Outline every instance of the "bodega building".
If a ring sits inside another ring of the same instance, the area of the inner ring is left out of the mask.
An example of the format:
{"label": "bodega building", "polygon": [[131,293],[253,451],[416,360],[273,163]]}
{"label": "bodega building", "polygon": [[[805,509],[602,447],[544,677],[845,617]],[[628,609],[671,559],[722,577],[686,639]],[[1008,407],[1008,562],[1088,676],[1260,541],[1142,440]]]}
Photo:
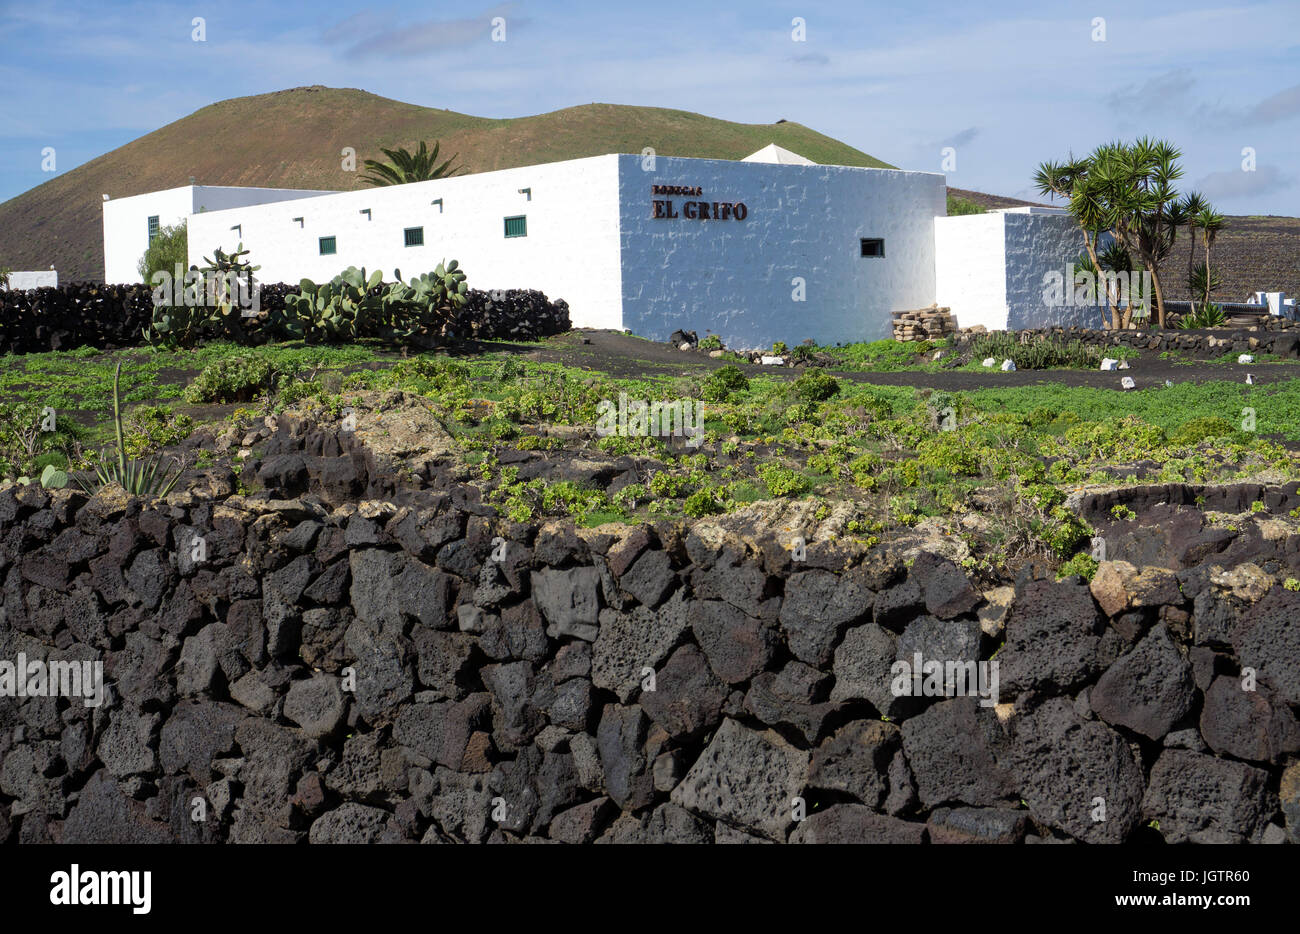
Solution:
{"label": "bodega building", "polygon": [[[193,187],[104,202],[105,274],[109,281],[140,281],[135,265],[159,226],[187,221],[190,264],[199,265],[218,248],[230,251],[242,242],[261,282],[327,281],[350,265],[382,270],[385,279],[430,271],[445,259],[459,259],[473,289],[536,289],[568,303],[574,327],[617,329],[660,341],[679,328],[718,335],[730,348],[756,348],[811,339],[823,344],[890,337],[892,311],[925,307],[936,301],[936,276],[946,260],[936,255],[936,219],[946,216],[945,177],[937,173],[814,164],[774,145],[740,161],[629,154],[613,154],[394,186],[339,192]],[[968,237],[942,237],[980,263],[997,251],[975,250]],[[980,310],[980,322],[994,325],[1006,306]],[[1007,296],[990,288],[977,294],[997,305]],[[1049,267],[1058,268],[1066,258],[1051,255]],[[950,267],[944,282],[963,281]],[[953,301],[960,324],[964,310]]]}

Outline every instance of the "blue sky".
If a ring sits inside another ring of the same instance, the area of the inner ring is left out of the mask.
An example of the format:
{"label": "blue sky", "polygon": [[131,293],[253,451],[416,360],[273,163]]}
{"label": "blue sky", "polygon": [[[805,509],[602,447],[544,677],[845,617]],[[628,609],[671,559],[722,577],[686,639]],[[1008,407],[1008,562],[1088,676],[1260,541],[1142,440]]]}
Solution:
{"label": "blue sky", "polygon": [[[944,147],[956,151],[949,185],[1031,198],[1030,177],[1039,161],[1087,151],[1102,141],[1148,134],[1169,138],[1184,151],[1182,188],[1201,188],[1226,214],[1300,214],[1300,2],[1231,3],[1088,0],[986,3],[894,2],[813,3],[807,0],[639,3],[535,0],[364,5],[326,2],[133,2],[0,2],[0,201],[50,179],[42,169],[42,149],[54,147],[60,173],[217,100],[310,84],[360,88],[398,100],[491,117],[521,116],[591,102],[666,106],[742,122],[798,121],[902,167],[941,172]],[[491,42],[491,20],[506,21],[506,42]],[[192,42],[192,19],[206,19],[206,42]],[[805,22],[805,41],[794,41],[792,20]],[[1253,171],[1242,170],[1247,147],[1255,153]]]}

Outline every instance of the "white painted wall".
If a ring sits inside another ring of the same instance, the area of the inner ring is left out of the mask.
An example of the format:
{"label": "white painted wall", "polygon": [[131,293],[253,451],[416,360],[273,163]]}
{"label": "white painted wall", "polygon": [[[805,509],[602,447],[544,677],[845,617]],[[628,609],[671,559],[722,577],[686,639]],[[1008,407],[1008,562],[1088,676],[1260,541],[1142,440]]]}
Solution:
{"label": "white painted wall", "polygon": [[14,271],[9,274],[8,289],[13,290],[27,290],[45,287],[57,287],[58,281],[57,270],[41,270],[39,271]]}
{"label": "white painted wall", "polygon": [[1045,275],[1054,270],[1065,280],[1069,265],[1085,250],[1077,221],[1058,210],[1012,209],[1004,211],[935,218],[935,232],[937,256],[935,293],[938,305],[950,307],[960,327],[982,325],[991,330],[1021,329],[1054,326],[1102,327],[1106,316],[1106,305],[1049,305],[1045,298]]}
{"label": "white painted wall", "polygon": [[[223,186],[184,186],[177,188],[116,199],[103,202],[105,281],[109,283],[140,283],[137,265],[148,245],[148,217],[158,215],[160,227],[176,225],[199,211],[215,211],[247,204],[271,203],[314,197],[333,192],[318,190],[278,189]],[[201,264],[202,255],[195,259],[191,250],[191,262]]]}
{"label": "white painted wall", "polygon": [[154,192],[103,202],[104,274],[106,282],[112,284],[142,282],[137,266],[148,245],[148,217],[159,216],[159,224],[164,227],[178,224],[194,211],[192,185],[183,187]]}
{"label": "white painted wall", "polygon": [[[104,203],[105,261],[108,281],[138,282],[135,266],[146,245],[149,215],[158,215],[163,226],[188,218],[190,264],[243,242],[262,282],[326,281],[352,264],[409,278],[453,257],[461,262],[474,289],[532,288],[568,302],[575,327],[624,329],[660,341],[677,328],[716,333],[732,347],[882,339],[891,336],[891,312],[940,304],[951,308],[960,326],[1031,327],[1054,323],[1099,324],[1103,308],[1047,308],[1042,277],[1078,256],[1082,242],[1074,221],[1056,209],[1021,209],[949,218],[944,216],[946,195],[943,175],[891,170],[660,157],[647,172],[639,155],[608,155],[406,185],[344,192],[188,186]],[[745,203],[745,219],[690,219],[685,212],[686,201]],[[527,237],[504,237],[504,218],[526,215]],[[861,238],[884,238],[884,257],[861,257]],[[699,196],[654,194],[655,184],[702,188]],[[654,218],[653,201],[672,200],[677,218]],[[424,246],[405,247],[404,230],[423,226]],[[321,255],[320,238],[333,236],[338,252]]]}
{"label": "white painted wall", "polygon": [[[823,342],[882,339],[891,335],[891,311],[928,306],[934,299],[935,247],[933,218],[945,211],[945,178],[938,174],[830,166],[803,166],[659,157],[652,171],[643,171],[640,156],[618,156],[621,219],[623,326],[640,335],[661,341],[677,328],[717,333],[728,346],[758,348],[778,340],[794,345],[808,338]],[[749,212],[744,220],[655,219],[652,215],[653,200],[670,198],[680,215],[686,201],[744,202]],[[702,187],[699,197],[654,195],[654,184]],[[860,238],[884,238],[885,257],[861,257]],[[795,278],[804,280],[805,301],[794,301]]]}
{"label": "white painted wall", "polygon": [[1074,326],[1097,328],[1104,326],[1106,307],[1104,297],[1101,305],[1071,305],[1049,306],[1044,299],[1044,276],[1053,269],[1065,277],[1068,265],[1085,252],[1083,237],[1076,220],[1068,215],[1006,212],[1004,216],[1007,329],[1021,329],[1054,326]]}
{"label": "white painted wall", "polygon": [[[542,290],[551,300],[566,299],[574,326],[621,329],[618,188],[619,156],[610,155],[338,194],[290,204],[265,204],[193,215],[189,227],[189,250],[192,264],[218,246],[229,251],[240,239],[250,251],[248,260],[262,267],[256,277],[265,282],[331,279],[350,265],[382,270],[387,281],[398,267],[405,279],[432,270],[444,259],[457,259],[465,270],[470,287],[483,290],[521,288]],[[504,218],[519,215],[527,216],[527,237],[504,237]],[[405,228],[423,226],[425,246],[404,247]],[[336,237],[337,254],[320,255],[319,239]]]}
{"label": "white painted wall", "polygon": [[1005,330],[1008,315],[1007,298],[1005,215],[1000,212],[956,216],[939,216],[934,219],[936,254],[935,294],[938,305],[950,307],[959,327],[983,326],[991,330]]}

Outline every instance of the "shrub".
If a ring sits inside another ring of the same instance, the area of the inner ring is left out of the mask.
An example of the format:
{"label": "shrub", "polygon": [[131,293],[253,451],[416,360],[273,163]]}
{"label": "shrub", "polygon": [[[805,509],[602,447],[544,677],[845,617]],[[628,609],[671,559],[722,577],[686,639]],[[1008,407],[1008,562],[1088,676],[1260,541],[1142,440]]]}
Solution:
{"label": "shrub", "polygon": [[837,379],[819,368],[812,368],[796,379],[792,386],[792,391],[796,397],[805,402],[820,402],[828,399],[840,392],[840,386]]}
{"label": "shrub", "polygon": [[693,518],[700,518],[704,516],[724,512],[723,507],[717,496],[716,492],[711,488],[702,488],[687,497],[683,504],[683,510],[686,515]]}
{"label": "shrub", "polygon": [[1160,427],[1149,425],[1132,415],[1116,421],[1083,423],[1069,428],[1064,435],[1068,442],[1084,450],[1088,456],[1097,459],[1142,459],[1151,457],[1165,441],[1164,431]]}
{"label": "shrub", "polygon": [[633,483],[622,488],[612,496],[613,503],[624,509],[630,510],[634,508],[636,503],[645,501],[648,495],[646,488],[640,484]]}
{"label": "shrub", "polygon": [[765,464],[758,467],[758,472],[771,495],[784,497],[801,495],[811,489],[811,483],[809,479],[796,471],[773,464]]}
{"label": "shrub", "polygon": [[921,466],[956,476],[977,476],[980,471],[980,449],[965,432],[953,431],[945,431],[923,441],[917,447],[916,460]]}
{"label": "shrub", "polygon": [[178,444],[188,436],[193,427],[193,419],[182,413],[175,413],[168,405],[153,406],[137,406],[124,420],[124,442],[128,456],[134,458],[153,452],[159,448]]}
{"label": "shrub", "polygon": [[853,481],[856,485],[868,491],[872,490],[878,485],[878,474],[883,464],[882,457],[873,453],[865,453],[851,461],[847,466]]}
{"label": "shrub", "polygon": [[657,497],[666,498],[677,498],[683,495],[688,485],[687,478],[670,472],[666,470],[660,470],[654,474],[649,483],[649,491]]}
{"label": "shrub", "polygon": [[1064,563],[1058,570],[1057,580],[1076,574],[1090,582],[1098,571],[1099,563],[1089,554],[1085,552],[1076,555]]}
{"label": "shrub", "polygon": [[705,351],[718,350],[723,348],[722,342],[719,336],[715,334],[708,334],[698,342],[698,348]]}
{"label": "shrub", "polygon": [[985,209],[975,202],[949,194],[947,198],[947,210],[946,212],[948,216],[957,216],[986,213]]}
{"label": "shrub", "polygon": [[261,357],[231,357],[216,361],[206,367],[184,391],[184,399],[192,404],[249,401],[268,391],[274,386],[275,368],[271,363]]}
{"label": "shrub", "polygon": [[25,474],[36,475],[48,463],[61,463],[52,456],[57,454],[66,463],[60,452],[73,443],[82,431],[75,421],[66,416],[56,417],[55,432],[42,431],[44,419],[41,409],[29,402],[0,402],[0,476]]}
{"label": "shrub", "polygon": [[174,276],[177,263],[183,271],[189,269],[187,235],[187,223],[183,220],[180,224],[161,227],[138,262],[137,269],[146,284],[153,285],[152,278],[155,272],[165,272],[170,276]]}
{"label": "shrub", "polygon": [[1234,425],[1225,419],[1218,417],[1203,417],[1187,421],[1170,436],[1170,443],[1185,446],[1191,446],[1207,439],[1217,438],[1233,434],[1236,430]]}
{"label": "shrub", "polygon": [[735,365],[729,364],[720,368],[704,380],[701,389],[701,395],[705,401],[714,402],[728,402],[733,394],[749,390],[749,381],[745,374]]}
{"label": "shrub", "polygon": [[[1011,359],[1018,370],[1031,370],[1051,368],[1074,368],[1097,369],[1103,357],[1103,348],[1076,340],[1066,341],[1054,338],[1036,338],[1024,344],[1013,332],[993,332],[976,337],[970,344],[970,354],[977,361],[991,356],[998,361]],[[1120,356],[1127,354],[1124,348],[1106,348],[1105,354]]]}
{"label": "shrub", "polygon": [[809,456],[807,463],[808,469],[818,473],[838,477],[841,469],[841,459],[830,453],[817,453]]}
{"label": "shrub", "polygon": [[293,380],[282,386],[279,392],[278,401],[282,406],[292,405],[302,400],[316,396],[323,391],[322,384],[319,380],[304,381],[300,380]]}

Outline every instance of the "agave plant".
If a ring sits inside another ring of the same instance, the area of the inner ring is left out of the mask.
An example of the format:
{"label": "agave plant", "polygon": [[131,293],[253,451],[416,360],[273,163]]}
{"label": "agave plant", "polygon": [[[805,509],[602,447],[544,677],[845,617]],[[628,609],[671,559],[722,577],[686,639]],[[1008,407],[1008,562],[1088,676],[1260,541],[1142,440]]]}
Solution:
{"label": "agave plant", "polygon": [[1183,329],[1220,327],[1225,324],[1226,318],[1221,306],[1213,302],[1209,302],[1183,317],[1178,321],[1178,326]]}
{"label": "agave plant", "polygon": [[121,486],[131,495],[142,497],[163,497],[170,493],[180,478],[182,472],[178,463],[174,475],[170,467],[158,473],[164,459],[160,456],[147,459],[126,459],[120,405],[119,386],[121,362],[115,368],[113,391],[114,415],[117,449],[116,461],[111,461],[105,456],[101,456],[101,463],[95,466],[96,481],[88,483],[76,474],[71,475],[84,492],[92,496],[105,486],[115,483]]}

